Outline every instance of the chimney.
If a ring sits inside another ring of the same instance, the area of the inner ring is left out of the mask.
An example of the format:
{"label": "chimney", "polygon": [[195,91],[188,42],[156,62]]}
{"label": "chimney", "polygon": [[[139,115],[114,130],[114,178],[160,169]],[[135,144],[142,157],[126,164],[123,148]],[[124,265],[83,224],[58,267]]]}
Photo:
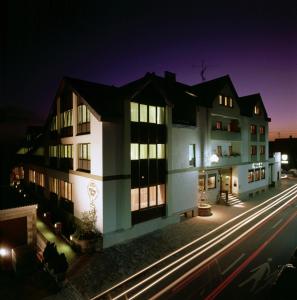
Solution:
{"label": "chimney", "polygon": [[165,71],[164,76],[165,79],[169,81],[175,82],[176,80],[176,74],[168,71]]}

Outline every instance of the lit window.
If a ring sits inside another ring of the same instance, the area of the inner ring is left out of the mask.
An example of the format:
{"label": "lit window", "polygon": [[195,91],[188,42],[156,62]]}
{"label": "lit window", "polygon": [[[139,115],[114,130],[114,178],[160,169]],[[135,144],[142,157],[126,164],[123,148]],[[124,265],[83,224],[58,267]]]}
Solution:
{"label": "lit window", "polygon": [[147,147],[148,149],[147,144],[140,144],[140,159],[146,159],[148,158],[147,149]]}
{"label": "lit window", "polygon": [[89,110],[86,106],[86,105],[82,104],[84,105],[79,105],[77,109],[78,109],[78,124],[80,124],[90,122],[90,114]]}
{"label": "lit window", "polygon": [[260,109],[259,105],[255,105],[254,108],[254,114],[256,115],[260,115]]}
{"label": "lit window", "polygon": [[78,169],[83,170],[90,171],[90,164],[91,160],[90,151],[90,145],[89,143],[87,144],[78,144]]}
{"label": "lit window", "polygon": [[222,128],[222,122],[221,121],[217,121],[216,124],[216,128],[217,130],[221,130]]}
{"label": "lit window", "polygon": [[156,107],[154,106],[149,106],[149,123],[156,123]]}
{"label": "lit window", "polygon": [[157,191],[156,186],[150,186],[149,189],[149,205],[152,206],[156,206],[157,204]]}
{"label": "lit window", "polygon": [[219,95],[219,104],[222,105],[223,103],[222,95]]}
{"label": "lit window", "polygon": [[148,207],[148,188],[146,187],[144,188],[140,188],[140,207],[141,209],[144,208]]}
{"label": "lit window", "polygon": [[29,169],[29,182],[35,183],[36,181],[36,174],[35,170],[33,170]]}
{"label": "lit window", "polygon": [[131,211],[134,211],[139,210],[139,189],[137,188],[135,189],[131,189]]}
{"label": "lit window", "polygon": [[150,144],[149,147],[149,158],[152,159],[156,159],[157,155],[156,154],[156,148],[157,148],[155,144]]}
{"label": "lit window", "polygon": [[264,135],[265,133],[265,127],[264,126],[260,126],[259,129],[259,131],[260,135]]}
{"label": "lit window", "polygon": [[251,148],[251,155],[257,155],[257,146],[256,145],[252,145]]}
{"label": "lit window", "polygon": [[232,109],[233,105],[233,99],[231,98],[229,98],[229,105]]}
{"label": "lit window", "polygon": [[165,122],[165,118],[164,107],[157,107],[157,124],[164,124]]}
{"label": "lit window", "polygon": [[131,117],[131,121],[134,122],[138,122],[139,118],[138,117],[138,103],[132,102],[130,104]]}
{"label": "lit window", "polygon": [[248,183],[250,183],[254,181],[254,171],[253,170],[249,170],[248,173]]}
{"label": "lit window", "polygon": [[139,144],[133,143],[131,145],[131,160],[138,160],[139,158]]}
{"label": "lit window", "polygon": [[157,193],[158,205],[165,204],[165,184],[160,184],[162,185],[157,185]]}
{"label": "lit window", "polygon": [[165,145],[163,144],[157,144],[157,158],[160,159],[165,159]]}
{"label": "lit window", "polygon": [[207,186],[208,184],[208,189],[212,189],[216,188],[216,174],[209,174],[208,177],[208,181]]}
{"label": "lit window", "polygon": [[189,165],[195,167],[195,144],[190,144],[189,147]]}
{"label": "lit window", "polygon": [[254,175],[255,173],[254,177],[255,175],[255,181],[259,181],[260,179],[260,169],[255,169]]}
{"label": "lit window", "polygon": [[228,106],[228,97],[225,96],[224,99],[224,106]]}
{"label": "lit window", "polygon": [[72,126],[72,109],[66,111],[62,113],[61,114],[61,128],[68,127]]}
{"label": "lit window", "polygon": [[49,155],[50,157],[54,157],[57,158],[58,156],[58,146],[56,145],[52,145],[54,146],[49,146]]}
{"label": "lit window", "polygon": [[72,145],[60,145],[60,157],[63,158],[73,158],[73,156]]}
{"label": "lit window", "polygon": [[57,178],[50,177],[49,180],[49,191],[58,195],[59,187],[59,182]]}
{"label": "lit window", "polygon": [[72,184],[68,182],[61,180],[60,183],[60,196],[65,199],[70,200],[72,200]]}
{"label": "lit window", "polygon": [[256,125],[252,125],[254,124],[250,125],[250,130],[251,134],[256,134],[257,129]]}
{"label": "lit window", "polygon": [[141,104],[140,105],[140,122],[147,122],[147,105]]}

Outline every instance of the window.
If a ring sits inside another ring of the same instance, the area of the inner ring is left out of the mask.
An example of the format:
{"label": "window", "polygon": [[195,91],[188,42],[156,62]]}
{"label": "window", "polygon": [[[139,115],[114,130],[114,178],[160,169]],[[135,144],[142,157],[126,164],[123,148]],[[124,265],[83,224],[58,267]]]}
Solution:
{"label": "window", "polygon": [[248,183],[250,183],[254,181],[254,171],[253,170],[249,170],[248,173]]}
{"label": "window", "polygon": [[259,181],[260,179],[260,169],[255,169],[254,175],[255,177],[255,181]]}
{"label": "window", "polygon": [[140,122],[147,122],[147,105],[141,104],[140,105]]}
{"label": "window", "polygon": [[72,109],[66,111],[62,113],[61,114],[61,128],[68,127],[72,126]]}
{"label": "window", "polygon": [[90,145],[89,143],[87,144],[79,144],[78,147],[78,169],[84,170],[86,171],[90,171],[90,162],[91,158],[90,153]]}
{"label": "window", "polygon": [[265,146],[264,145],[260,145],[260,155],[265,155]]}
{"label": "window", "polygon": [[257,129],[256,125],[252,125],[254,124],[250,125],[250,130],[251,134],[256,134]]}
{"label": "window", "polygon": [[140,159],[146,159],[148,158],[148,154],[147,151],[148,145],[146,144],[140,144]]}
{"label": "window", "polygon": [[260,107],[259,105],[255,105],[254,108],[254,114],[256,115],[260,115],[261,112]]}
{"label": "window", "polygon": [[256,145],[252,145],[251,148],[251,155],[257,155],[257,146]]}
{"label": "window", "polygon": [[261,179],[265,179],[265,168],[261,168]]}
{"label": "window", "polygon": [[58,146],[56,145],[52,145],[54,146],[49,146],[49,157],[53,157],[57,158],[58,156]]}
{"label": "window", "polygon": [[216,174],[209,174],[208,177],[208,189],[212,189],[216,188]]}
{"label": "window", "polygon": [[232,108],[233,106],[233,99],[231,97],[219,95],[219,105],[223,105],[223,106]]}
{"label": "window", "polygon": [[218,130],[222,130],[222,122],[221,121],[217,121],[216,123],[216,127],[214,127]]}
{"label": "window", "polygon": [[154,106],[149,106],[149,123],[156,123],[156,107]]}
{"label": "window", "polygon": [[49,191],[56,194],[57,195],[58,195],[59,189],[59,183],[58,179],[53,177],[49,177]]}
{"label": "window", "polygon": [[195,155],[195,144],[190,144],[189,147],[189,166],[193,166],[194,167],[196,166]]}
{"label": "window", "polygon": [[157,107],[157,124],[164,124],[165,122],[165,112],[164,107]]}
{"label": "window", "polygon": [[36,181],[36,174],[35,170],[29,169],[29,182],[35,183]]}
{"label": "window", "polygon": [[86,105],[82,104],[77,106],[77,134],[82,134],[91,132],[90,131],[90,112]]}
{"label": "window", "polygon": [[220,146],[217,146],[217,154],[216,152],[217,156],[221,157],[222,155],[222,146],[218,145]]}
{"label": "window", "polygon": [[60,196],[65,199],[72,201],[72,184],[68,182],[61,180],[60,183]]}
{"label": "window", "polygon": [[265,133],[265,127],[264,126],[260,126],[259,129],[259,131],[260,135],[264,135]]}
{"label": "window", "polygon": [[157,157],[156,149],[157,150],[156,144],[149,144],[149,159],[156,159]]}
{"label": "window", "polygon": [[137,122],[139,121],[138,112],[138,103],[132,102],[131,101],[130,105],[131,121],[133,122]]}
{"label": "window", "polygon": [[232,156],[233,154],[232,146],[231,144],[228,148],[229,152],[229,156]]}
{"label": "window", "polygon": [[73,158],[73,150],[72,152],[73,146],[71,145],[60,145],[60,157],[63,158]]}
{"label": "window", "polygon": [[35,183],[40,186],[43,187],[45,186],[45,177],[43,173],[36,172],[35,175],[36,179]]}
{"label": "window", "polygon": [[57,122],[57,116],[56,115],[54,116],[53,117],[51,122],[51,126],[50,130],[52,131],[56,131],[58,129]]}
{"label": "window", "polygon": [[83,105],[79,105],[77,109],[78,109],[78,124],[81,124],[90,122],[90,114],[89,110],[86,105],[82,104]]}
{"label": "window", "polygon": [[160,185],[156,185],[147,187],[131,189],[131,211],[136,211],[142,209],[144,209],[150,207],[155,207],[160,205],[164,205],[166,201],[165,198],[165,184],[158,184]]}
{"label": "window", "polygon": [[165,124],[165,108],[163,107],[149,105],[136,103],[137,102],[131,102],[130,105],[130,112],[131,122],[147,122],[157,124]]}
{"label": "window", "polygon": [[157,158],[160,159],[165,159],[165,144],[157,144]]}
{"label": "window", "polygon": [[139,153],[138,149],[139,151],[138,147],[139,149],[139,144],[135,143],[132,143],[130,147],[132,148],[130,148],[131,156],[131,160],[138,160],[139,158]]}

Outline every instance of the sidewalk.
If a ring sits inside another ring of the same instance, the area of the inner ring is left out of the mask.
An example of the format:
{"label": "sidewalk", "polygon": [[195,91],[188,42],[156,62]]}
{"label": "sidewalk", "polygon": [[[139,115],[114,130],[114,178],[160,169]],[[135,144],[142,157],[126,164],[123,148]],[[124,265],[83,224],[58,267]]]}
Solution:
{"label": "sidewalk", "polygon": [[287,179],[282,181],[281,185],[275,188],[271,188],[266,192],[259,195],[245,202],[239,207],[234,206],[212,205],[212,216],[206,217],[194,217],[177,224],[170,225],[164,228],[130,241],[106,249],[102,252],[91,255],[82,255],[71,265],[68,274],[69,284],[81,293],[82,299],[91,297],[103,291],[122,280],[172,252],[182,246],[203,235],[234,217],[261,203],[265,200],[297,183],[297,179]]}

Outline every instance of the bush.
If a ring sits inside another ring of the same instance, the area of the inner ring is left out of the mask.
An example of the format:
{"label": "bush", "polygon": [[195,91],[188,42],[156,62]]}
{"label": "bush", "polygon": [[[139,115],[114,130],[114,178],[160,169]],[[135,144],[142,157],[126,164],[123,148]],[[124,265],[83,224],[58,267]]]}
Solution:
{"label": "bush", "polygon": [[55,243],[53,243],[47,242],[47,244],[43,252],[43,260],[44,262],[47,266],[49,270],[53,270],[55,274],[62,273],[66,272],[68,268],[68,263],[66,257],[64,253],[60,254],[58,252]]}

